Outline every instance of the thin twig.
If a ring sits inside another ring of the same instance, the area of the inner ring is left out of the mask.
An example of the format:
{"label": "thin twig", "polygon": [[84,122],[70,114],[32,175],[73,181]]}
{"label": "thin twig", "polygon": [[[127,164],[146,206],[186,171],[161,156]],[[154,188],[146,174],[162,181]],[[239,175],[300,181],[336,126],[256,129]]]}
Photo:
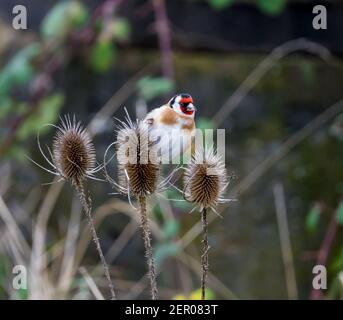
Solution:
{"label": "thin twig", "polygon": [[174,76],[173,63],[172,57],[171,42],[171,38],[170,31],[166,9],[165,0],[152,0],[155,13],[156,21],[156,29],[158,37],[160,52],[161,52],[162,66],[162,72],[165,78],[173,80]]}
{"label": "thin twig", "polygon": [[84,278],[89,288],[97,300],[105,300],[103,296],[100,291],[95,282],[84,267],[80,267],[79,270],[82,275]]}
{"label": "thin twig", "polygon": [[202,300],[206,300],[206,282],[208,270],[209,269],[208,252],[210,248],[208,244],[208,239],[207,218],[207,213],[206,208],[203,208],[202,212],[201,213],[201,220],[202,224],[203,236],[202,244],[203,244],[201,260],[202,267],[201,288],[201,296]]}
{"label": "thin twig", "polygon": [[64,243],[63,258],[62,256],[61,268],[58,287],[59,291],[66,292],[69,288],[72,282],[72,279],[74,275],[75,262],[76,246],[80,231],[81,210],[80,203],[75,195],[72,201],[72,206],[71,213],[68,226],[67,233]]}
{"label": "thin twig", "polygon": [[25,257],[30,250],[30,248],[23,234],[14,218],[8,208],[1,195],[0,197],[0,217],[3,221],[5,225],[7,228],[9,234],[9,238],[11,238],[11,242],[13,242],[20,253],[21,255]]}
{"label": "thin twig", "polygon": [[156,279],[156,273],[155,266],[152,249],[150,235],[150,231],[146,207],[146,198],[145,196],[141,196],[140,195],[139,200],[141,219],[141,225],[143,233],[143,237],[145,248],[145,254],[147,259],[151,289],[151,294],[152,300],[154,300],[158,299],[158,293]]}
{"label": "thin twig", "polygon": [[[208,274],[208,280],[212,287],[224,297],[227,299],[239,300],[239,297],[233,292],[219,279],[209,271]],[[192,271],[198,275],[199,275],[199,277],[202,272],[201,268],[201,263],[196,259],[184,251],[179,253],[176,257],[179,260]]]}
{"label": "thin twig", "polygon": [[39,299],[43,297],[42,287],[43,285],[41,277],[43,270],[47,267],[46,256],[44,253],[46,235],[47,231],[47,223],[50,216],[60,193],[63,185],[63,183],[52,184],[49,189],[39,210],[34,228],[33,234],[31,255],[30,262],[30,279],[31,277],[30,297],[33,299]]}
{"label": "thin twig", "polygon": [[281,183],[274,184],[273,190],[276,210],[280,241],[283,260],[285,272],[286,281],[286,285],[289,299],[296,300],[298,299],[298,295],[295,269],[294,265],[292,248],[290,238],[290,236],[287,218],[287,211],[286,207],[283,187]]}
{"label": "thin twig", "polygon": [[250,186],[257,181],[257,179],[269,170],[273,165],[277,163],[288,153],[301,142],[340,112],[343,112],[343,98],[328,108],[312,120],[305,125],[305,126],[295,133],[287,140],[282,144],[280,148],[267,158],[255,167],[254,170],[249,173],[235,188],[231,189],[231,194],[235,194],[237,193],[241,194],[247,191]]}
{"label": "thin twig", "polygon": [[156,66],[155,62],[153,62],[144,67],[133,75],[128,81],[123,84],[101,108],[96,114],[91,121],[87,127],[88,132],[92,136],[99,132],[99,129],[103,128],[103,123],[110,119],[112,115],[116,112],[119,107],[123,105],[123,104],[135,90],[136,88],[137,81],[147,73],[153,71]]}
{"label": "thin twig", "polygon": [[[135,234],[138,228],[138,225],[135,220],[131,219],[130,220],[128,224],[127,224],[118,237],[113,243],[107,252],[105,257],[108,262],[111,263],[115,260],[125,247],[127,244]],[[101,266],[97,265],[91,272],[91,274],[96,273]]]}
{"label": "thin twig", "polygon": [[79,182],[74,184],[84,211],[88,219],[89,226],[92,234],[93,240],[95,243],[101,262],[103,266],[104,272],[107,279],[112,299],[116,299],[116,297],[113,284],[111,280],[111,279],[108,266],[104,257],[100,244],[96,231],[94,224],[93,218],[91,212],[91,199],[86,197],[84,187],[82,183],[83,182]]}
{"label": "thin twig", "polygon": [[332,57],[330,51],[325,47],[319,44],[302,38],[286,42],[276,48],[266,57],[263,60],[249,75],[241,84],[238,88],[228,99],[213,117],[214,122],[219,126],[233,110],[237,108],[241,101],[246,97],[249,92],[268,71],[280,60],[292,53],[300,51],[305,51],[318,56],[327,62]]}

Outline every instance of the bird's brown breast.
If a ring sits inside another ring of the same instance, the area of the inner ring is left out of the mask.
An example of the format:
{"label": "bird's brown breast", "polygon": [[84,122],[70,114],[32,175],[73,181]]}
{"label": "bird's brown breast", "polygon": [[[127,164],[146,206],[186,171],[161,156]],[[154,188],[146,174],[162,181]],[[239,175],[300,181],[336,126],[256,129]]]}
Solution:
{"label": "bird's brown breast", "polygon": [[169,107],[165,106],[162,111],[160,115],[160,120],[159,118],[160,123],[164,124],[165,125],[174,125],[180,123],[180,119],[182,120],[181,129],[194,130],[195,128],[195,124],[194,119],[190,118],[186,116],[183,116],[179,114]]}

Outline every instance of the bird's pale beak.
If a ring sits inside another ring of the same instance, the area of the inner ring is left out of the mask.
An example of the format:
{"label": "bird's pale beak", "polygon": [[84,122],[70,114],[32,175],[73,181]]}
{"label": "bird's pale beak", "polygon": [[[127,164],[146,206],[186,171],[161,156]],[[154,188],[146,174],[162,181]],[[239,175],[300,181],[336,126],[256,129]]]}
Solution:
{"label": "bird's pale beak", "polygon": [[187,111],[197,111],[197,108],[191,103],[189,103],[187,107]]}

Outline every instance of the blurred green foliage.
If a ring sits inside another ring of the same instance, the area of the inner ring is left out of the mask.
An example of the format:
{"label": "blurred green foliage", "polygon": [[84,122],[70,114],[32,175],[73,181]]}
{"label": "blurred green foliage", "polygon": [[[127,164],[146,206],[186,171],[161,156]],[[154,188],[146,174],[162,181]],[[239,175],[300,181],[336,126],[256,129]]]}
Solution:
{"label": "blurred green foliage", "polygon": [[159,267],[163,264],[164,260],[170,257],[177,255],[181,249],[180,245],[173,240],[178,234],[180,230],[180,223],[176,219],[172,219],[168,218],[169,219],[165,219],[162,228],[162,238],[161,242],[156,245],[155,252],[155,258],[157,267]]}
{"label": "blurred green foliage", "polygon": [[96,42],[91,49],[90,58],[91,64],[95,71],[102,72],[104,72],[108,70],[111,66],[115,59],[116,53],[116,49],[112,41],[105,40],[101,40],[101,41]]}
{"label": "blurred green foliage", "polygon": [[329,271],[333,273],[337,273],[343,270],[343,247],[342,245],[340,249],[339,249],[337,254],[336,254],[330,267],[330,269]]}
{"label": "blurred green foliage", "polygon": [[199,117],[198,119],[197,117],[197,128],[200,129],[204,130],[207,129],[212,129],[216,127],[216,125],[212,119],[207,118],[203,117]]}
{"label": "blurred green foliage", "polygon": [[181,248],[179,244],[173,242],[170,242],[166,243],[160,243],[156,245],[155,252],[155,256],[156,266],[159,267],[163,264],[164,260],[168,258],[169,257],[175,256],[180,252]]}
{"label": "blurred green foliage", "polygon": [[337,220],[340,225],[343,225],[343,201],[341,201],[337,208],[336,213]]}
{"label": "blurred green foliage", "polygon": [[179,191],[171,188],[167,190],[166,191],[166,195],[168,199],[173,199],[174,201],[171,200],[174,208],[178,209],[183,212],[188,212],[192,209],[193,205],[193,204],[187,201],[185,201]]}
{"label": "blurred green foliage", "polygon": [[87,21],[89,14],[88,9],[84,6],[82,2],[78,1],[58,1],[55,5],[48,13],[44,18],[41,25],[41,33],[43,38],[47,39],[56,38],[54,37],[61,38],[65,37],[72,28],[77,27],[84,25]]}
{"label": "blurred green foliage", "polygon": [[118,16],[118,18],[111,22],[111,32],[113,36],[116,40],[124,42],[129,40],[131,33],[131,29],[129,21],[125,18],[119,18]]}
{"label": "blurred green foliage", "polygon": [[[287,3],[287,0],[254,0],[250,3],[256,4],[259,9],[264,13],[269,15],[274,16],[281,14],[285,7]],[[207,0],[210,6],[215,10],[221,10],[225,9],[229,7],[233,4],[236,3],[240,3],[240,1],[238,0]]]}
{"label": "blurred green foliage", "polygon": [[260,10],[265,13],[269,15],[274,16],[281,14],[285,7],[287,3],[287,0],[257,0],[257,4]]}
{"label": "blurred green foliage", "polygon": [[180,228],[180,224],[177,220],[173,219],[170,219],[165,222],[163,227],[162,230],[162,239],[164,240],[168,240],[178,235]]}
{"label": "blurred green foliage", "polygon": [[216,10],[220,10],[228,7],[232,4],[233,4],[235,0],[208,0],[208,2],[212,8]]}
{"label": "blurred green foliage", "polygon": [[159,96],[162,96],[171,92],[174,90],[174,85],[172,81],[163,77],[157,77],[147,76],[140,79],[137,84],[138,90],[140,97],[147,101],[148,102],[155,98]]}
{"label": "blurred green foliage", "polygon": [[[57,71],[64,71],[74,54],[79,58],[81,52],[81,62],[91,66],[95,72],[107,72],[115,62],[117,57],[116,42],[128,41],[130,34],[130,25],[127,19],[114,16],[110,19],[103,19],[100,13],[94,20],[84,2],[77,0],[57,1],[47,13],[40,24],[40,38],[17,51],[9,61],[5,64],[0,72],[0,96],[1,100],[0,119],[5,122],[10,118],[13,124],[12,128],[0,128],[0,132],[4,131],[0,139],[0,146],[5,148],[1,151],[8,158],[24,159],[24,150],[22,144],[25,140],[34,135],[44,124],[55,123],[66,98],[64,93],[57,89],[54,76]],[[49,127],[43,127],[42,132],[46,131]],[[18,129],[14,123],[19,123]]]}
{"label": "blurred green foliage", "polygon": [[43,132],[49,128],[42,125],[54,123],[58,116],[60,110],[64,102],[65,96],[61,93],[55,93],[46,97],[39,102],[38,107],[36,112],[31,114],[25,122],[19,129],[17,132],[18,141],[22,141],[31,135],[35,135],[41,126],[41,131]]}
{"label": "blurred green foliage", "polygon": [[18,51],[8,63],[3,68],[0,73],[0,97],[2,98],[5,96],[10,94],[10,90],[15,86],[22,86],[27,85],[34,75],[34,69],[31,62],[33,58],[37,56],[40,53],[41,47],[39,43],[33,43]]}
{"label": "blurred green foliage", "polygon": [[308,214],[307,214],[305,223],[306,229],[309,233],[313,233],[316,231],[319,224],[321,213],[321,209],[319,204],[315,204],[311,209]]}

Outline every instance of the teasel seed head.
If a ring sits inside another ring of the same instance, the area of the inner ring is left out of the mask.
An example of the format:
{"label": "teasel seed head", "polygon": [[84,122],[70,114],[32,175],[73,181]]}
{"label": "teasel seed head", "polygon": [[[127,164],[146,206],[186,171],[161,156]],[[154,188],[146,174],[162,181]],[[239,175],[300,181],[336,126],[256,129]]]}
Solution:
{"label": "teasel seed head", "polygon": [[61,119],[61,125],[57,127],[58,130],[54,139],[52,156],[55,167],[62,177],[74,183],[79,183],[88,176],[95,172],[94,170],[96,162],[94,146],[86,130],[82,127],[80,122],[76,122],[75,117],[71,120],[69,116],[65,116],[65,120]]}
{"label": "teasel seed head", "polygon": [[226,201],[222,197],[228,183],[227,173],[225,167],[225,165],[220,156],[214,152],[213,147],[205,151],[201,150],[196,151],[186,169],[184,179],[184,196],[187,201],[196,203],[200,206],[200,210],[207,208],[211,208],[215,211],[215,207],[217,204]]}
{"label": "teasel seed head", "polygon": [[131,194],[137,197],[146,196],[153,193],[159,189],[160,167],[160,163],[155,145],[153,142],[149,141],[149,128],[147,124],[141,121],[132,122],[128,116],[126,123],[122,122],[117,134],[116,144],[117,148],[118,172],[120,191],[125,194]]}

